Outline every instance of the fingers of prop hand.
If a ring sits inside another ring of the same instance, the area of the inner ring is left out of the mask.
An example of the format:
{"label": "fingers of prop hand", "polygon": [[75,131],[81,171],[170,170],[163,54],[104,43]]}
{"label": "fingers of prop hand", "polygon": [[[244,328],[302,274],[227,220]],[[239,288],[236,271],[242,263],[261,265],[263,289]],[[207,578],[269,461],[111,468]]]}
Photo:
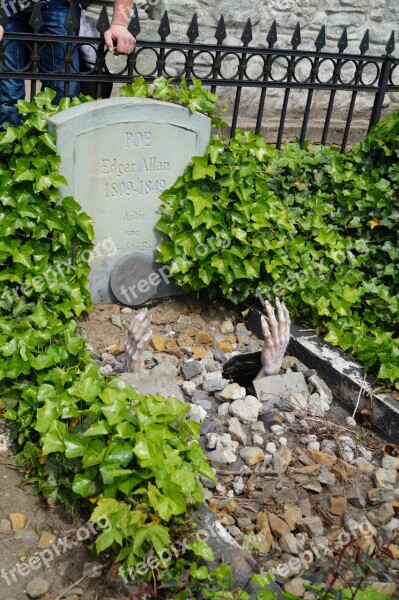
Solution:
{"label": "fingers of prop hand", "polygon": [[282,306],[285,317],[285,336],[286,344],[288,345],[290,337],[290,328],[291,322],[288,310],[283,301]]}
{"label": "fingers of prop hand", "polygon": [[152,330],[148,329],[150,330],[146,331],[139,341],[137,345],[137,348],[141,350],[142,349],[145,347],[152,335]]}
{"label": "fingers of prop hand", "polygon": [[269,344],[270,346],[271,336],[271,335],[269,327],[266,319],[265,316],[262,316],[261,319],[262,332],[263,332],[264,339],[268,346]]}
{"label": "fingers of prop hand", "polygon": [[110,52],[113,52],[114,50],[114,40],[111,29],[108,29],[108,30],[104,32],[104,41],[107,48]]}
{"label": "fingers of prop hand", "polygon": [[279,298],[277,296],[276,299],[276,310],[277,314],[278,328],[279,338],[284,341],[285,331],[285,314],[283,310],[282,304]]}
{"label": "fingers of prop hand", "polygon": [[266,300],[265,308],[268,316],[269,326],[272,338],[275,339],[278,337],[278,325],[273,308],[268,300]]}
{"label": "fingers of prop hand", "polygon": [[[127,55],[132,53],[135,47],[136,41],[130,32],[122,25],[113,25],[110,29],[112,40],[112,46],[110,48],[106,40],[107,47],[111,51],[115,51],[115,54],[122,54]],[[116,48],[114,48],[114,42],[116,42]],[[104,35],[104,39],[106,39],[105,34]]]}
{"label": "fingers of prop hand", "polygon": [[4,33],[4,27],[0,25],[0,43],[3,39]]}

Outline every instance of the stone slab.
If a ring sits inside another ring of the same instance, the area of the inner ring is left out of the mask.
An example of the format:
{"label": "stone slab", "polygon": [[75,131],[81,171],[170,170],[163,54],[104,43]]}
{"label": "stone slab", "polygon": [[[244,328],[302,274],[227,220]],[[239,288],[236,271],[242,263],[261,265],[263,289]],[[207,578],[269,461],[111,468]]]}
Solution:
{"label": "stone slab", "polygon": [[281,398],[287,398],[290,402],[295,400],[297,394],[301,394],[307,399],[309,395],[309,392],[303,373],[290,372],[286,374],[270,376],[254,380],[254,386],[258,399],[264,402],[273,402]]}
{"label": "stone slab", "polygon": [[[59,113],[49,120],[49,131],[57,136],[57,146],[61,159],[60,170],[69,184],[60,190],[63,196],[72,196],[94,220],[95,248],[92,256],[90,277],[92,297],[95,303],[105,303],[114,301],[110,285],[111,274],[118,261],[129,254],[145,253],[149,260],[154,260],[156,247],[162,240],[162,235],[153,228],[159,217],[160,193],[172,185],[190,163],[193,156],[203,156],[210,140],[210,118],[174,104],[141,98],[113,98],[84,104]],[[152,266],[144,276],[140,269],[140,279],[150,277]]]}

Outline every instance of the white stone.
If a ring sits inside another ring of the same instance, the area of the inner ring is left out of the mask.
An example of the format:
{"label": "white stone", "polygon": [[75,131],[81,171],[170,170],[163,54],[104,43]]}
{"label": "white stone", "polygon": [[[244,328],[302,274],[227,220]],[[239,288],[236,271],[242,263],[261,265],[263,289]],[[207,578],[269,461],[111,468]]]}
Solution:
{"label": "white stone", "polygon": [[190,404],[190,408],[188,412],[187,417],[190,421],[191,420],[198,422],[202,422],[206,419],[207,415],[207,411],[201,406],[200,405]]}
{"label": "white stone", "polygon": [[323,403],[331,404],[332,398],[333,400],[333,395],[331,390],[323,380],[317,375],[313,375],[309,378],[309,382],[313,384],[317,391]]}
{"label": "white stone", "polygon": [[257,434],[254,434],[253,437],[253,445],[256,446],[262,447],[264,442],[263,437]]}
{"label": "white stone", "polygon": [[230,414],[245,422],[254,422],[258,420],[259,412],[262,407],[261,403],[253,396],[248,396],[243,400],[236,400],[230,404],[229,409]]}
{"label": "white stone", "polygon": [[230,405],[230,403],[226,402],[218,406],[218,416],[222,417],[222,418],[226,417],[229,413]]}
{"label": "white stone", "polygon": [[319,451],[320,449],[320,442],[316,441],[310,441],[307,446],[307,450],[312,450]]}
{"label": "white stone", "polygon": [[284,430],[282,426],[275,424],[277,425],[273,425],[270,429],[276,436],[281,436],[284,432]]}
{"label": "white stone", "polygon": [[228,420],[228,430],[231,436],[231,438],[237,441],[244,446],[248,445],[247,444],[247,436],[238,418],[234,417]]}
{"label": "white stone", "polygon": [[206,449],[210,450],[214,450],[216,447],[218,438],[217,434],[213,433],[209,433],[205,435],[206,439]]}
{"label": "white stone", "polygon": [[231,319],[228,319],[224,321],[221,326],[221,333],[224,334],[229,334],[234,332],[234,325]]}
{"label": "white stone", "polygon": [[194,382],[192,381],[186,381],[182,382],[182,389],[184,393],[191,397],[194,393],[196,390],[196,386]]}
{"label": "white stone", "polygon": [[[90,280],[93,300],[97,303],[110,303],[109,284],[111,272],[120,258],[135,252],[142,252],[152,259],[157,245],[161,240],[161,234],[153,228],[159,217],[160,193],[171,186],[184,171],[193,156],[201,156],[205,153],[210,137],[210,118],[174,104],[148,99],[132,98],[115,98],[86,103],[59,113],[49,120],[49,131],[57,137],[57,148],[61,158],[60,171],[69,184],[61,189],[62,197],[73,196],[85,212],[94,219],[95,248],[92,254]],[[157,286],[142,276],[140,283],[149,289],[153,286],[155,295]],[[126,303],[133,298],[135,291],[126,291]]]}
{"label": "white stone", "polygon": [[288,445],[288,441],[286,437],[280,437],[279,440],[280,445],[286,447]]}
{"label": "white stone", "polygon": [[273,455],[277,450],[277,447],[275,443],[273,442],[268,442],[265,448],[267,453],[269,453]]}
{"label": "white stone", "polygon": [[239,387],[237,390],[237,388],[232,391],[230,395],[230,399],[234,401],[235,400],[241,400],[245,398],[246,394],[246,389],[243,387]]}

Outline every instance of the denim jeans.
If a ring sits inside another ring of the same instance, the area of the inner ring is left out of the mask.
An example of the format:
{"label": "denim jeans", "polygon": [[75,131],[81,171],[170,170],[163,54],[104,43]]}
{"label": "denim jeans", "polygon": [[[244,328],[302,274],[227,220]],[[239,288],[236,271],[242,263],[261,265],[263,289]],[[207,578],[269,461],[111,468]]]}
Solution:
{"label": "denim jeans", "polygon": [[[64,96],[65,82],[48,79],[50,72],[63,72],[63,61],[66,50],[66,44],[54,43],[43,44],[40,50],[39,70],[43,72],[42,89],[49,87],[56,91],[56,104]],[[15,104],[17,100],[25,98],[25,85],[23,80],[9,79],[0,79],[0,124],[7,122],[13,125],[21,124],[21,118],[17,111]],[[42,10],[43,25],[38,32],[44,34],[67,35],[67,30],[63,27],[69,8],[68,0],[49,0],[47,7]],[[29,57],[29,49],[26,57],[27,44],[23,42],[4,39],[4,71],[10,71],[23,70]],[[11,14],[5,26],[5,31],[15,33],[32,32],[32,27],[28,24],[32,13],[14,12],[9,7],[8,10]],[[71,98],[79,94],[79,82],[71,80],[68,94]],[[79,70],[79,58],[76,46],[73,51],[73,60],[71,68],[71,72]],[[7,6],[7,0],[3,3]]]}

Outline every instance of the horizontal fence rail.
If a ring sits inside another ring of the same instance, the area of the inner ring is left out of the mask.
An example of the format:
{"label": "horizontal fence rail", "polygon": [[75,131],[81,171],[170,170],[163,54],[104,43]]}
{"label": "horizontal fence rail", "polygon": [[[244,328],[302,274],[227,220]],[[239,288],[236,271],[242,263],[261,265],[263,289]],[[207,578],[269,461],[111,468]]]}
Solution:
{"label": "horizontal fence rail", "polygon": [[[167,12],[165,12],[158,29],[159,41],[140,40],[140,24],[136,10],[129,23],[129,31],[138,39],[135,51],[125,59],[123,67],[116,71],[109,68],[108,51],[104,44],[103,35],[110,25],[105,5],[102,10],[96,25],[99,37],[75,37],[80,22],[72,3],[64,25],[68,33],[64,36],[45,35],[39,33],[43,24],[42,7],[38,2],[34,8],[30,21],[32,33],[6,33],[0,48],[0,82],[6,78],[31,80],[31,98],[38,90],[38,82],[42,79],[65,81],[65,95],[69,94],[70,82],[75,80],[93,84],[96,97],[102,96],[102,84],[131,82],[134,77],[141,76],[150,83],[158,76],[173,77],[177,84],[183,76],[189,81],[197,77],[214,92],[231,87],[234,99],[230,120],[230,134],[234,135],[240,121],[243,89],[259,89],[254,132],[261,133],[268,123],[267,96],[269,89],[284,89],[277,133],[276,146],[281,147],[290,106],[290,95],[297,90],[304,90],[305,100],[301,118],[299,141],[302,145],[307,137],[310,114],[315,103],[315,93],[323,91],[328,93],[320,141],[323,145],[327,143],[338,91],[348,92],[347,107],[342,129],[341,149],[344,150],[348,142],[358,94],[363,93],[371,94],[373,99],[369,120],[369,130],[380,119],[387,93],[399,91],[399,58],[394,57],[395,43],[394,31],[390,36],[383,56],[366,55],[369,49],[369,30],[364,35],[357,54],[346,53],[348,45],[347,30],[343,30],[335,52],[322,50],[326,44],[326,29],[322,27],[314,43],[315,51],[301,50],[301,31],[298,23],[292,36],[290,49],[275,48],[278,39],[276,22],[273,23],[266,38],[267,47],[250,47],[253,37],[251,21],[247,21],[241,37],[242,45],[223,45],[227,36],[223,15],[215,30],[215,44],[198,43],[199,29],[196,14],[192,19],[187,31],[188,41],[176,42],[168,41],[171,31]],[[41,53],[50,44],[64,44],[64,59],[62,68],[56,72],[44,73],[41,63]],[[6,71],[4,60],[7,44],[15,41],[23,42],[25,48],[26,66],[20,71]],[[72,66],[73,53],[89,46],[95,57],[77,72]],[[8,18],[4,8],[0,8],[0,24],[4,25]]]}

